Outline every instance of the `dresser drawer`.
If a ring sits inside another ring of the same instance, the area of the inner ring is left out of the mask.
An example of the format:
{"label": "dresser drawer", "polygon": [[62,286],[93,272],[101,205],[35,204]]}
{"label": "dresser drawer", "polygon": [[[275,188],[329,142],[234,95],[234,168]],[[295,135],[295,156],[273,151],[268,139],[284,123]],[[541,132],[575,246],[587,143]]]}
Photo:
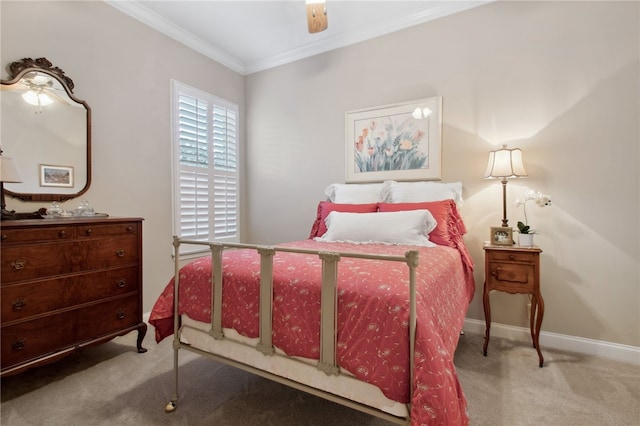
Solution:
{"label": "dresser drawer", "polygon": [[138,264],[138,242],[135,235],[106,239],[94,239],[82,241],[66,241],[61,243],[3,247],[0,260],[1,266],[1,282],[3,286],[12,283],[21,281],[110,267],[118,267]]}
{"label": "dresser drawer", "polygon": [[138,224],[135,222],[123,222],[125,223],[107,224],[93,224],[82,225],[77,227],[77,234],[79,238],[88,237],[110,236],[125,235],[136,235],[138,232]]}
{"label": "dresser drawer", "polygon": [[19,281],[40,278],[73,272],[74,258],[79,258],[80,255],[77,248],[77,244],[72,241],[62,241],[58,243],[50,243],[34,245],[27,245],[3,246],[0,255],[0,262],[1,282],[2,286]]}
{"label": "dresser drawer", "polygon": [[137,266],[96,272],[85,274],[77,274],[61,278],[24,283],[2,287],[0,303],[1,307],[1,321],[4,326],[11,322],[94,301],[138,291],[139,287]]}
{"label": "dresser drawer", "polygon": [[1,338],[2,348],[1,363],[3,368],[31,360],[31,359],[81,344],[136,325],[140,322],[140,314],[138,306],[138,295],[132,296],[57,314],[1,328]]}
{"label": "dresser drawer", "polygon": [[54,241],[58,241],[67,239],[71,239],[75,237],[76,228],[72,226],[64,226],[57,226],[30,228],[22,228],[2,229],[0,233],[2,246],[9,244],[18,243],[30,243]]}
{"label": "dresser drawer", "polygon": [[498,261],[518,262],[522,262],[531,263],[535,261],[536,253],[532,253],[508,251],[492,251],[491,256],[491,260]]}

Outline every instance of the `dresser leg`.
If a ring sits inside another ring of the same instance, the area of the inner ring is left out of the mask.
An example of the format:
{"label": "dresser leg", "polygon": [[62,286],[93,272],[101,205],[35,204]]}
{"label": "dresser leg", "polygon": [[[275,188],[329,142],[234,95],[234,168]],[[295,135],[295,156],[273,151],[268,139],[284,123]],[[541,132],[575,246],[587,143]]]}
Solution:
{"label": "dresser leg", "polygon": [[142,347],[142,343],[147,331],[147,324],[143,322],[139,324],[138,328],[137,349],[139,353],[143,353],[147,352],[147,349]]}
{"label": "dresser leg", "polygon": [[483,355],[487,357],[487,350],[490,337],[491,316],[489,298],[489,292],[487,291],[486,282],[485,283],[483,295],[483,302],[486,328],[485,329],[485,336],[483,350]]}

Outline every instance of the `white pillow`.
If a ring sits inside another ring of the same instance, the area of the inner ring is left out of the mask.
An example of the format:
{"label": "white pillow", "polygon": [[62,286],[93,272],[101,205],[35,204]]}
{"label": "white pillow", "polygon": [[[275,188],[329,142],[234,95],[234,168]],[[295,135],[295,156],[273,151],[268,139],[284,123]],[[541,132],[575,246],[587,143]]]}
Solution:
{"label": "white pillow", "polygon": [[447,183],[426,181],[416,182],[402,182],[388,181],[383,184],[381,192],[382,199],[389,203],[425,202],[446,200],[452,198],[459,207],[462,203],[462,182]]}
{"label": "white pillow", "polygon": [[331,202],[343,204],[361,204],[376,203],[382,200],[380,195],[383,185],[382,183],[366,184],[337,184],[337,183],[328,186],[325,190],[325,193]]}
{"label": "white pillow", "polygon": [[402,244],[435,247],[435,244],[429,241],[428,235],[436,226],[436,222],[432,214],[427,210],[412,210],[410,211],[366,213],[356,213],[332,211],[325,220],[327,231],[323,236],[314,238],[317,241],[332,242]]}

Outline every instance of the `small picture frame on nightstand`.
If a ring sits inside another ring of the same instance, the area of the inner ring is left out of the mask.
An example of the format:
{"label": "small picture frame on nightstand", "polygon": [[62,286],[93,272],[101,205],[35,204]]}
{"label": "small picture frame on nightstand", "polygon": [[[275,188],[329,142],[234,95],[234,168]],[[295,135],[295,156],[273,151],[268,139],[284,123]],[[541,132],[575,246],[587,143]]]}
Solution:
{"label": "small picture frame on nightstand", "polygon": [[512,228],[506,227],[490,227],[490,244],[494,245],[503,246],[513,246],[513,232]]}

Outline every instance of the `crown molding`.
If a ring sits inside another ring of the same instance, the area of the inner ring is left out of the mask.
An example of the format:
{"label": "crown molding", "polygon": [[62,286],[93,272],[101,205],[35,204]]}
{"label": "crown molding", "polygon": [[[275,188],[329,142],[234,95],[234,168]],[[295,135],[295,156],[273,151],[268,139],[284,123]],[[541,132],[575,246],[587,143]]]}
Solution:
{"label": "crown molding", "polygon": [[257,72],[344,47],[404,29],[489,3],[496,0],[482,0],[478,1],[437,2],[429,9],[387,20],[386,22],[372,26],[361,27],[355,30],[334,35],[285,52],[281,54],[258,60],[246,65],[246,74]]}
{"label": "crown molding", "polygon": [[279,54],[247,63],[208,43],[145,7],[138,1],[103,0],[108,4],[124,13],[223,65],[243,75],[254,73],[347,46],[460,12],[489,3],[496,0],[460,1],[434,2],[433,6],[429,9],[387,20],[386,22],[373,26],[360,27],[354,30],[334,35]]}
{"label": "crown molding", "polygon": [[192,49],[229,68],[241,74],[245,74],[245,67],[243,63],[236,58],[224,51],[208,43],[145,7],[137,1],[103,0],[108,4],[126,14]]}

